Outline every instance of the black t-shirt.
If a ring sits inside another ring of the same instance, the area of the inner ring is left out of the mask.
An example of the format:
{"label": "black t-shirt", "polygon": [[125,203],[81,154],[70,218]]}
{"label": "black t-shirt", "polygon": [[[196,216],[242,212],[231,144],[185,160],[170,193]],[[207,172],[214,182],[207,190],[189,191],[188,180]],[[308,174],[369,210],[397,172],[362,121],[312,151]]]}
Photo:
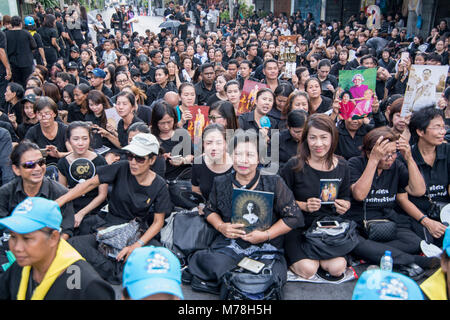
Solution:
{"label": "black t-shirt", "polygon": [[282,168],[289,160],[291,158],[297,154],[298,143],[292,136],[289,131],[289,129],[284,129],[280,131],[279,144],[279,155],[280,173],[282,169]]}
{"label": "black t-shirt", "polygon": [[22,30],[6,30],[7,46],[7,52],[10,64],[21,68],[28,67],[33,65],[33,54],[32,50],[37,48],[36,42],[32,36],[28,31]]}
{"label": "black t-shirt", "polygon": [[[173,148],[183,141],[189,137],[190,145],[190,153],[188,154],[194,155],[194,147],[189,135],[186,129],[179,128],[175,130],[175,135],[179,135],[179,140],[175,139],[175,140],[170,139],[164,140],[160,139],[160,146],[164,151],[164,153],[171,153],[172,156],[179,155],[180,153],[173,153]],[[191,180],[191,173],[192,165],[186,164],[178,166],[174,166],[170,164],[168,159],[166,162],[166,166],[165,179],[169,180],[173,180],[179,178],[185,180]]]}
{"label": "black t-shirt", "polygon": [[205,105],[209,97],[215,94],[216,92],[215,86],[213,84],[211,90],[208,90],[205,86],[203,80],[195,84],[196,97],[198,106],[199,105]]}
{"label": "black t-shirt", "polygon": [[[68,187],[70,189],[74,188],[78,183],[82,183],[86,180],[95,176],[96,168],[107,164],[105,160],[101,155],[97,155],[97,157],[90,161],[94,165],[95,169],[93,170],[89,170],[89,176],[85,176],[86,174],[83,170],[81,174],[76,168],[73,168],[74,172],[70,170],[70,165],[66,157],[60,159],[57,165],[58,169],[62,175],[66,178]],[[75,212],[77,212],[88,205],[94,198],[98,196],[98,188],[95,189],[72,201],[74,208]],[[99,209],[104,205],[102,204],[97,208],[93,210],[94,212]],[[82,181],[78,175],[84,176]],[[88,159],[82,159],[84,160],[89,161]],[[83,164],[80,165],[83,166]]]}
{"label": "black t-shirt", "polygon": [[[226,171],[222,173],[216,173],[211,170],[206,164],[203,156],[199,156],[194,163],[192,169],[192,185],[200,187],[200,190],[205,200],[208,200],[211,190],[213,182],[215,177],[226,174],[232,171],[232,166]],[[201,162],[201,163],[197,164],[195,163],[199,161],[199,157]]]}
{"label": "black t-shirt", "polygon": [[[129,125],[127,129],[124,128],[124,123],[123,119],[120,119],[118,123],[117,128],[118,137],[121,147],[127,146],[128,144],[128,135],[127,130],[129,127]],[[143,122],[141,119],[136,116],[134,116],[130,126],[135,123],[139,122]]]}
{"label": "black t-shirt", "polygon": [[[412,148],[412,155],[416,163],[424,178],[430,198],[434,201],[450,203],[450,197],[448,193],[448,189],[450,182],[450,144],[444,143],[436,147],[436,157],[432,167],[425,162],[416,144]],[[421,197],[416,197],[409,195],[409,200],[415,204],[419,209],[425,212],[431,205],[427,196],[425,195]]]}
{"label": "black t-shirt", "polygon": [[[308,164],[306,163],[301,171],[294,171],[293,169],[298,163],[297,158],[291,158],[286,164],[280,174],[283,178],[288,186],[292,191],[296,200],[298,201],[305,202],[310,198],[320,198],[320,179],[339,179],[339,184],[336,199],[341,199],[350,201],[350,177],[349,168],[346,160],[339,158],[337,166],[332,171],[320,171],[313,168]],[[319,210],[315,212],[305,214],[305,226],[307,227],[311,225],[313,221],[319,217],[325,216],[336,215],[335,208],[333,204],[322,204]]]}
{"label": "black t-shirt", "polygon": [[[35,143],[42,149],[46,148],[47,145],[52,145],[56,146],[59,152],[67,152],[66,143],[65,145],[66,139],[66,135],[67,125],[60,122],[56,122],[58,126],[58,130],[57,134],[53,140],[49,140],[48,138],[44,136],[39,123],[30,128],[26,134],[25,138]],[[56,165],[59,159],[47,155],[46,160],[47,165],[52,164],[52,163]]]}
{"label": "black t-shirt", "polygon": [[[394,210],[396,203],[396,198],[397,194],[406,192],[405,188],[409,182],[409,175],[406,166],[397,158],[388,170],[383,170],[380,176],[375,172],[371,188],[366,198],[366,205],[367,219],[390,219],[395,221],[397,216]],[[365,156],[352,157],[348,162],[350,170],[350,185],[354,184],[362,175],[366,167],[368,160]],[[352,196],[352,202],[351,207],[347,213],[348,218],[352,219],[361,225],[364,218],[363,213],[363,202],[357,201]]]}
{"label": "black t-shirt", "polygon": [[67,120],[69,123],[75,121],[86,121],[86,117],[87,113],[85,114],[84,115],[81,111],[81,107],[75,102],[72,102],[72,103],[68,105],[68,116]]}
{"label": "black t-shirt", "polygon": [[40,35],[42,39],[42,42],[45,47],[53,47],[53,45],[51,39],[53,38],[57,39],[58,37],[58,31],[54,28],[43,27],[45,26],[42,27],[37,30],[37,31]]}
{"label": "black t-shirt", "polygon": [[[115,300],[115,292],[109,283],[103,280],[90,264],[84,260],[79,260],[74,263],[59,275],[46,294],[43,300]],[[10,267],[0,279],[0,300],[13,300],[17,299],[17,295],[22,277],[22,272],[23,268],[19,266],[16,262]],[[74,277],[74,268],[78,270],[79,280],[79,286],[68,287],[68,283],[73,283]],[[26,299],[28,300],[31,298],[27,296]]]}
{"label": "black t-shirt", "polygon": [[316,113],[324,113],[331,109],[332,105],[332,100],[329,98],[322,95],[322,97],[321,95],[322,101],[318,108],[317,107]]}
{"label": "black t-shirt", "polygon": [[138,105],[137,114],[137,116],[138,118],[143,120],[146,124],[150,126],[151,124],[152,112],[152,108],[146,105]]}
{"label": "black t-shirt", "polygon": [[153,213],[162,213],[169,215],[172,209],[172,206],[168,189],[164,179],[156,174],[151,186],[143,186],[138,183],[136,179],[131,173],[128,161],[120,161],[111,165],[103,166],[98,168],[97,173],[101,184],[106,183],[112,186],[108,201],[109,207],[109,211],[105,218],[106,222],[113,225],[121,224],[129,221],[135,218],[140,218],[144,221],[148,221],[150,225],[153,220]]}
{"label": "black t-shirt", "polygon": [[17,130],[17,134],[20,140],[22,140],[25,138],[26,134],[30,128],[34,126],[36,124],[33,124],[24,122],[20,124],[19,123]]}

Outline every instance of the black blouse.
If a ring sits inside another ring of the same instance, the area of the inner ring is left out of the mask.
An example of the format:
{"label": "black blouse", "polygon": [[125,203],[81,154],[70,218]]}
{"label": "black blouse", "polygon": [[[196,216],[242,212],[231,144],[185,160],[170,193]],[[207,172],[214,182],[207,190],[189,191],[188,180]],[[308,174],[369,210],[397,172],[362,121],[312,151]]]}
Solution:
{"label": "black blouse", "polygon": [[[294,196],[280,176],[276,175],[261,175],[259,181],[254,190],[259,191],[274,192],[274,198],[272,220],[272,225],[280,219],[288,226],[293,229],[304,226],[304,221],[303,214],[295,201]],[[209,198],[204,209],[205,217],[213,213],[219,214],[225,223],[231,222],[232,196],[233,192],[232,177],[233,173],[229,173],[215,178]],[[279,237],[270,240],[270,244],[279,249],[283,248],[283,241],[284,237]],[[251,244],[239,238],[236,242],[243,248],[247,247]]]}

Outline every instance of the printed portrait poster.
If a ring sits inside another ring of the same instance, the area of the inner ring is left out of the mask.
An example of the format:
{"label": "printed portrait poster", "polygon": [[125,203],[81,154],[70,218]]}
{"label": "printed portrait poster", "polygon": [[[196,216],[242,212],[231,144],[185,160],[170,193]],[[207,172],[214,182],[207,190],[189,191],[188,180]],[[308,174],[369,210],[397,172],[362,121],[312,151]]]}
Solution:
{"label": "printed portrait poster", "polygon": [[267,84],[249,80],[245,80],[239,103],[238,109],[236,113],[236,117],[242,114],[254,110],[254,105],[256,101],[256,96],[258,91],[263,88],[268,88]]}
{"label": "printed portrait poster", "polygon": [[288,78],[292,78],[292,75],[295,74],[296,66],[296,46],[298,35],[292,35],[290,36],[279,36],[278,41],[280,45],[280,54],[279,59],[285,62],[285,76]]}
{"label": "printed portrait poster", "polygon": [[205,127],[209,124],[209,120],[208,116],[209,112],[209,106],[195,106],[189,107],[189,111],[190,111],[192,115],[192,119],[188,123],[188,131],[192,139],[194,146],[194,151],[196,151],[199,145],[201,145],[203,131]]}
{"label": "printed portrait poster", "polygon": [[404,101],[401,112],[401,116],[405,117],[410,115],[415,111],[419,110],[426,106],[436,104],[445,88],[446,79],[448,74],[449,66],[447,65],[442,66],[426,65],[412,65],[409,72],[409,76],[407,86],[404,97]]}
{"label": "printed portrait poster", "polygon": [[343,119],[349,119],[347,118],[357,119],[366,118],[372,111],[372,107],[375,95],[376,81],[376,68],[368,68],[370,69],[354,70],[339,70],[339,86],[342,90],[342,98],[340,104],[340,114]]}
{"label": "printed portrait poster", "polygon": [[366,25],[369,30],[376,29],[380,29],[381,25],[381,15],[380,8],[376,5],[370,5],[366,10],[367,21]]}
{"label": "printed portrait poster", "polygon": [[320,179],[320,195],[319,195],[321,202],[321,204],[333,204],[337,197],[341,180],[339,179]]}
{"label": "printed portrait poster", "polygon": [[271,227],[274,196],[273,192],[267,192],[242,189],[234,189],[232,197],[232,213],[231,222],[234,223],[244,224],[244,230],[248,233],[257,230],[265,230]]}

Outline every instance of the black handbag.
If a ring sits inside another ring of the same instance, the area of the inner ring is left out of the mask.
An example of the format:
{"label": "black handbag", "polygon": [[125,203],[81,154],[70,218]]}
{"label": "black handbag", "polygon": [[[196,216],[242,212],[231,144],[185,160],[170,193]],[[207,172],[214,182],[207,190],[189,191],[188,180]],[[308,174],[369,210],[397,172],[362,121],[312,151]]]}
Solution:
{"label": "black handbag", "polygon": [[190,210],[196,207],[201,203],[205,203],[205,199],[200,195],[192,191],[192,185],[190,180],[183,180],[179,178],[182,176],[192,169],[188,168],[181,172],[180,174],[176,179],[172,180],[167,180],[168,188],[172,204],[177,207]]}
{"label": "black handbag", "polygon": [[366,200],[364,200],[363,208],[364,214],[364,228],[366,232],[368,239],[378,242],[386,242],[394,240],[396,236],[397,232],[397,227],[396,223],[388,219],[379,219],[367,220],[366,211]]}
{"label": "black handbag", "polygon": [[218,231],[208,223],[203,215],[199,215],[198,211],[192,211],[184,210],[175,214],[173,222],[173,247],[185,255],[186,257],[198,250],[209,248],[211,244],[218,234]]}
{"label": "black handbag", "polygon": [[[304,234],[306,240],[302,244],[303,249],[310,259],[324,260],[347,255],[359,244],[358,235],[356,230],[357,226],[355,222],[351,220],[347,220],[340,217],[320,217],[313,222],[311,226]],[[316,225],[318,221],[334,221],[338,222],[339,226],[335,228],[320,228]]]}
{"label": "black handbag", "polygon": [[430,207],[427,209],[426,214],[428,218],[438,221],[442,221],[440,219],[440,214],[442,209],[447,203],[440,202],[436,202],[432,200],[427,187],[427,190],[426,195],[430,203]]}

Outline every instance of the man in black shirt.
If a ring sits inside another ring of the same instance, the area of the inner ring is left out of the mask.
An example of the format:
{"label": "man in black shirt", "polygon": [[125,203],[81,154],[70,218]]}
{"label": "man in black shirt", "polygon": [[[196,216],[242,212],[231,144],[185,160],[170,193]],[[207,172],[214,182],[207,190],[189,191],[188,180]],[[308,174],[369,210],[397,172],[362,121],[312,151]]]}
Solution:
{"label": "man in black shirt", "polygon": [[81,84],[79,83],[84,83],[88,85],[90,85],[88,81],[88,80],[85,79],[79,76],[79,67],[77,63],[72,61],[73,62],[69,62],[67,66],[67,70],[69,74],[73,75],[76,81],[76,85]]}
{"label": "man in black shirt", "polygon": [[247,61],[248,59],[251,63],[252,61],[252,69],[254,70],[260,65],[264,62],[263,61],[259,56],[258,58],[258,44],[255,42],[254,42],[247,45]]}
{"label": "man in black shirt", "polygon": [[359,47],[359,43],[357,39],[356,38],[356,32],[353,30],[351,30],[347,39],[345,40],[344,41],[343,45],[349,50],[355,50]]}
{"label": "man in black shirt", "polygon": [[22,30],[22,19],[18,16],[13,16],[11,20],[12,29],[6,32],[7,44],[7,51],[9,62],[11,66],[12,76],[13,81],[18,83],[25,87],[27,78],[29,77],[33,70],[33,50],[37,48],[37,45],[34,39],[29,32]]}
{"label": "man in black shirt", "polygon": [[[6,49],[7,42],[5,33],[0,30],[0,110],[5,111],[4,107],[6,107],[6,103],[4,94],[6,90],[8,83],[12,76],[11,69],[8,58],[7,54]],[[0,24],[1,27],[1,21]]]}
{"label": "man in black shirt", "polygon": [[76,250],[60,237],[60,230],[62,218],[58,203],[44,198],[34,197],[25,200],[16,207],[10,217],[0,219],[0,225],[10,230],[9,248],[14,255],[16,260],[0,279],[0,299],[10,300],[14,299],[21,300],[44,300],[65,299],[72,300],[91,299],[112,300],[116,297],[114,291],[110,285],[104,281]]}
{"label": "man in black shirt", "polygon": [[150,62],[148,57],[145,55],[141,55],[138,59],[139,63],[139,67],[141,74],[141,79],[149,86],[155,83],[155,69],[150,66]]}
{"label": "man in black shirt", "polygon": [[89,73],[90,79],[91,88],[100,91],[108,97],[110,98],[113,96],[113,92],[107,87],[103,83],[106,76],[106,72],[99,68],[95,68],[92,72]]}
{"label": "man in black shirt", "polygon": [[216,93],[216,90],[214,84],[215,78],[215,74],[213,65],[209,63],[204,63],[200,68],[202,80],[195,85],[195,89],[197,98],[197,105],[205,105],[208,98]]}

